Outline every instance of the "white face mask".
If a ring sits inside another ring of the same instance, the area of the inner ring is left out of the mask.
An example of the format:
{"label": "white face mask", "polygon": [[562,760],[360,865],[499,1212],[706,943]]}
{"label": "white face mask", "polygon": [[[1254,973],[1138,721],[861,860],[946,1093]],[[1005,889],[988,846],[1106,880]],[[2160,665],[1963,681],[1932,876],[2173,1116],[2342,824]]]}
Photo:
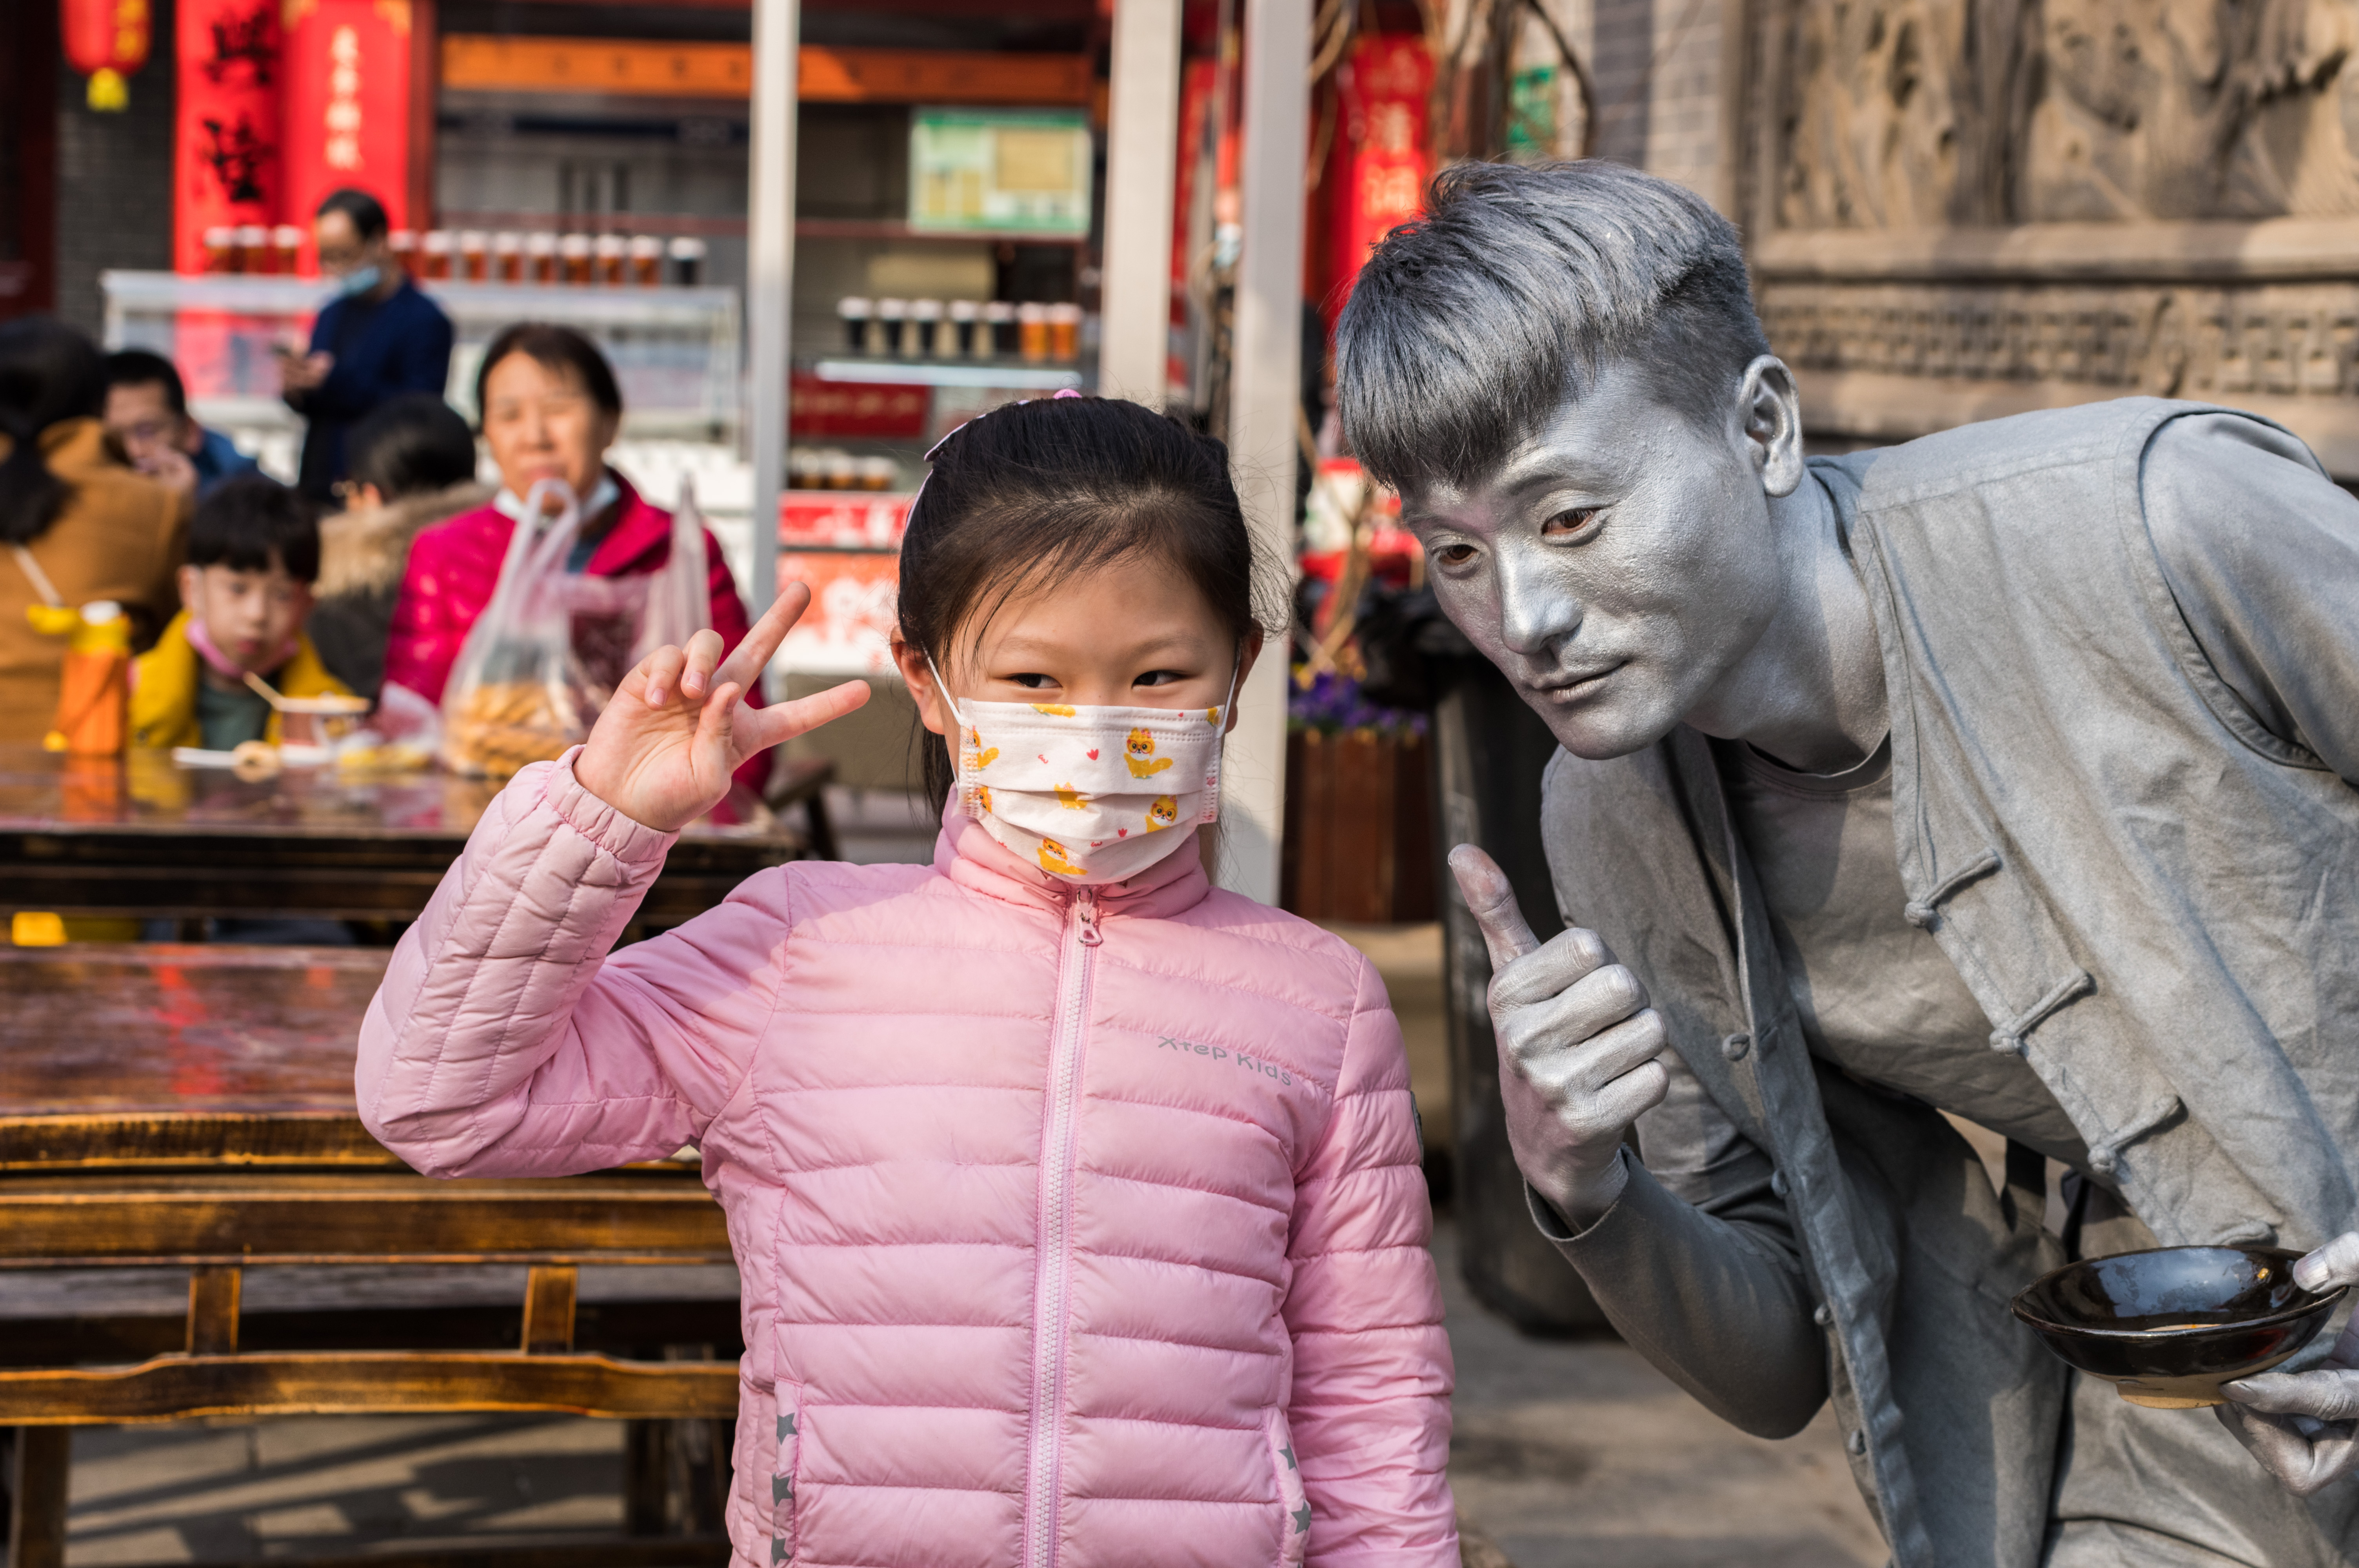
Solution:
{"label": "white face mask", "polygon": [[[959,725],[957,778],[960,807],[1003,846],[1062,880],[1083,886],[1125,881],[1170,855],[1188,835],[1176,830],[1217,819],[1218,776],[1227,705],[1179,710],[1137,707],[1091,707],[1049,703],[954,701],[936,669],[934,678]],[[1241,661],[1228,694],[1233,700]]]}

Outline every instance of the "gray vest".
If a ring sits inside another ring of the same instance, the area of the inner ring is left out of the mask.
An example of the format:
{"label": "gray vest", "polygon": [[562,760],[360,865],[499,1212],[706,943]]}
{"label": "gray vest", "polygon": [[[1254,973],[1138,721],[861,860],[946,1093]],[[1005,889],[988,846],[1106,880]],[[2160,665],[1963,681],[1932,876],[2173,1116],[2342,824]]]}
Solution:
{"label": "gray vest", "polygon": [[[1890,699],[1895,819],[1908,918],[1930,931],[1993,1023],[1991,1048],[2023,1054],[2087,1140],[2092,1161],[2165,1244],[2257,1240],[2308,1248],[2354,1226],[2359,1101],[2359,793],[2306,752],[2267,732],[2211,668],[2180,614],[2146,527],[2140,481],[2143,453],[2164,423],[2208,406],[2133,399],[1973,426],[1889,449],[1811,464],[1834,496],[1872,605]],[[1597,929],[1647,983],[1677,1048],[1723,1113],[1774,1161],[1828,1329],[1834,1401],[1852,1442],[1854,1468],[1902,1563],[2036,1564],[2050,1499],[2062,1371],[2004,1312],[2007,1296],[2060,1258],[2036,1219],[1995,1198],[1970,1149],[1925,1107],[1876,1094],[1814,1065],[1792,1014],[1774,942],[1703,738],[1683,728],[1645,753],[1597,763],[1560,753],[1547,780],[1546,838],[1565,920]],[[2256,419],[2287,452],[2311,462],[2296,438]]]}

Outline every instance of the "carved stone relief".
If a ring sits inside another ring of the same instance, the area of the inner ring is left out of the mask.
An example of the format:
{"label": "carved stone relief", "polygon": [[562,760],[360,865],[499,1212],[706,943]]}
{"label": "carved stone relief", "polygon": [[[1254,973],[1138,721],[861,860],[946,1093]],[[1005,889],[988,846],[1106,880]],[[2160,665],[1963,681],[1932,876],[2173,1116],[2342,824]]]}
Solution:
{"label": "carved stone relief", "polygon": [[1908,227],[1943,222],[1982,225],[2060,221],[2359,215],[2359,0],[1793,0],[1774,16],[1773,134],[1777,143],[1777,225],[1789,229]]}
{"label": "carved stone relief", "polygon": [[[1772,346],[1797,369],[1819,434],[1890,438],[1999,410],[2141,393],[2266,406],[2317,448],[2338,473],[2359,480],[2359,0],[1763,0],[1749,112],[1758,178],[1748,214],[1758,301]],[[2295,264],[2284,259],[2288,230],[2301,230]]]}
{"label": "carved stone relief", "polygon": [[2017,284],[1946,286],[1828,284],[1780,284],[1761,292],[1762,317],[1772,343],[1797,370],[2014,382],[2052,382],[2087,386],[2093,396],[2150,395],[2230,402],[2251,395],[2359,395],[2359,286],[2142,287]]}

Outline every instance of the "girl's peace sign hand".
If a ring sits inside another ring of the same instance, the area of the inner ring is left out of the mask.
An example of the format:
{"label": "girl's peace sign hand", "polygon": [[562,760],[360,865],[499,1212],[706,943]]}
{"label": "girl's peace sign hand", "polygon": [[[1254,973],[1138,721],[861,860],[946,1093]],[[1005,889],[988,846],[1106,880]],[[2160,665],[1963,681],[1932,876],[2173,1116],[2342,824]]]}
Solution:
{"label": "girl's peace sign hand", "polygon": [[862,707],[871,693],[866,682],[854,680],[802,699],[765,708],[746,706],[741,699],[810,602],[809,588],[798,582],[787,587],[724,663],[720,635],[709,629],[695,633],[685,649],[669,645],[651,654],[626,676],[602,713],[574,766],[576,778],[592,794],[634,820],[662,831],[676,832],[716,806],[727,795],[734,770],[751,756]]}

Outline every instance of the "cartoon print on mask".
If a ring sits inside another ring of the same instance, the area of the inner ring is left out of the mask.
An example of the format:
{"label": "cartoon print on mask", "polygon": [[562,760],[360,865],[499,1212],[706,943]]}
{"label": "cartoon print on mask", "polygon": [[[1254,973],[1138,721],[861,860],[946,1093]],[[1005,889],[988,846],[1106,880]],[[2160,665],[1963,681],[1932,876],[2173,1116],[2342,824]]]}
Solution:
{"label": "cartoon print on mask", "polygon": [[[1234,704],[1172,709],[1054,703],[960,701],[935,674],[954,722],[959,812],[1022,860],[1071,885],[1117,884],[1157,864],[1184,844],[1190,825],[1212,822],[1218,815],[1221,729],[1207,714],[1227,715]],[[1242,676],[1242,659],[1231,677]]]}
{"label": "cartoon print on mask", "polygon": [[1127,765],[1132,777],[1147,778],[1173,765],[1171,758],[1154,758],[1155,743],[1152,735],[1144,727],[1129,730],[1125,744]]}
{"label": "cartoon print on mask", "polygon": [[1206,722],[1217,725],[1220,721],[1221,709],[1218,706],[1206,708]]}

